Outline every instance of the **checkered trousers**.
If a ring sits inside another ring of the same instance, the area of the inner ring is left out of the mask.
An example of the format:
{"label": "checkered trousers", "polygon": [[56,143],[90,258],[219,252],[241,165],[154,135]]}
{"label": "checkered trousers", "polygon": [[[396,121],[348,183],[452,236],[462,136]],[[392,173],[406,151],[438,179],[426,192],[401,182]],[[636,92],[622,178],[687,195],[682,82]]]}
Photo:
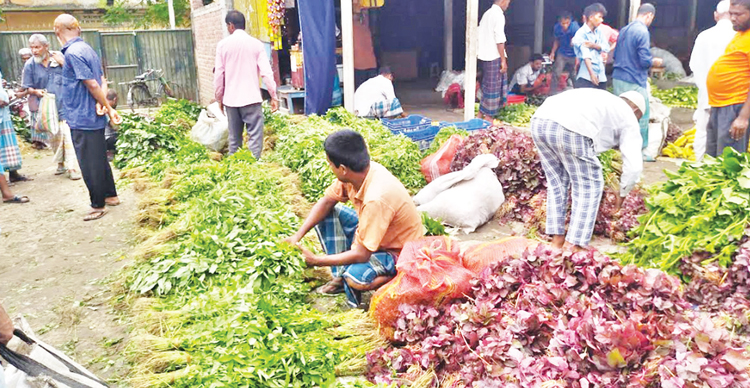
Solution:
{"label": "checkered trousers", "polygon": [[585,247],[590,243],[604,186],[601,165],[594,150],[593,140],[568,130],[552,120],[533,118],[531,124],[532,137],[539,151],[542,163],[547,179],[548,190],[546,232],[550,235],[565,235],[565,224],[568,208],[570,188],[572,188],[572,211],[566,239],[569,243]]}

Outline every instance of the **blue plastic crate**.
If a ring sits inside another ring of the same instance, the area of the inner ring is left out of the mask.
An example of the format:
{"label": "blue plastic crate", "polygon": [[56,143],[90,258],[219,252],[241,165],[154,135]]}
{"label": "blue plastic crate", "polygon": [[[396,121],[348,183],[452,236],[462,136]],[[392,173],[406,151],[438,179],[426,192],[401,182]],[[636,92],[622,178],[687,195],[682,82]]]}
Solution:
{"label": "blue plastic crate", "polygon": [[406,131],[400,133],[410,138],[411,140],[419,145],[420,150],[424,150],[428,148],[434,139],[441,128],[440,126],[427,124],[428,125],[424,125],[417,129]]}
{"label": "blue plastic crate", "polygon": [[395,119],[382,119],[381,122],[388,128],[392,131],[399,131],[412,129],[413,130],[417,128],[426,124],[430,124],[433,122],[430,119],[420,115],[411,115],[405,118]]}
{"label": "blue plastic crate", "polygon": [[440,126],[441,128],[450,127],[455,127],[469,131],[479,130],[489,128],[491,125],[491,123],[485,120],[476,118],[465,122],[454,123],[442,122]]}

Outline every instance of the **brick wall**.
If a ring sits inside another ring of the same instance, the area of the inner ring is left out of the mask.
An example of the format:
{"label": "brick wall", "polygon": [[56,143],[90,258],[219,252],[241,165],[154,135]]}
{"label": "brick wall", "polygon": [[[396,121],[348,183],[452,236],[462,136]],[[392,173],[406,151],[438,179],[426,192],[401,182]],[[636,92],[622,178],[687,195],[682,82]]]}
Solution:
{"label": "brick wall", "polygon": [[215,59],[216,47],[219,42],[227,33],[224,19],[228,8],[226,0],[215,0],[213,3],[203,6],[203,0],[191,0],[191,5],[192,11],[191,15],[195,46],[195,55],[199,88],[200,103],[206,105],[210,103],[214,98],[213,77],[213,70]]}

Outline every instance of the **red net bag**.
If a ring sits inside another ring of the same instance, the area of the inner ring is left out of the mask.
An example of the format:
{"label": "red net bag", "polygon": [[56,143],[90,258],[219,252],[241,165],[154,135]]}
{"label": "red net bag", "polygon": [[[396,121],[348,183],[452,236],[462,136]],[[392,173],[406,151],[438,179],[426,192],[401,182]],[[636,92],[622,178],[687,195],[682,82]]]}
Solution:
{"label": "red net bag", "polygon": [[377,291],[370,300],[370,313],[379,324],[381,333],[389,340],[393,340],[394,330],[399,314],[398,307],[405,303],[438,306],[451,300],[463,297],[471,288],[470,281],[474,274],[463,267],[458,243],[447,237],[430,237],[418,241],[407,243],[404,247],[399,257],[397,267],[398,273],[396,277]]}
{"label": "red net bag", "polygon": [[479,274],[486,268],[495,263],[507,261],[509,257],[515,257],[519,256],[528,249],[535,249],[540,242],[521,237],[509,237],[499,240],[478,244],[466,250],[463,255],[463,265],[474,274]]}
{"label": "red net bag", "polygon": [[463,137],[459,135],[452,135],[440,148],[437,152],[423,159],[420,164],[421,166],[421,171],[425,177],[428,183],[441,176],[451,172],[451,164],[456,153],[463,144]]}

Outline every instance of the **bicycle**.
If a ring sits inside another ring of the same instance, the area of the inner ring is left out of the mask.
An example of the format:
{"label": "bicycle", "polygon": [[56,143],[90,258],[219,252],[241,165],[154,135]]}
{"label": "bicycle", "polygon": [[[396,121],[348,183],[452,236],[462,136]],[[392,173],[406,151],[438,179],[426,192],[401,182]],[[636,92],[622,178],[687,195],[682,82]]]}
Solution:
{"label": "bicycle", "polygon": [[[148,69],[146,72],[135,77],[133,81],[118,83],[120,85],[128,85],[127,100],[128,105],[134,112],[136,106],[158,106],[168,98],[176,98],[177,94],[176,90],[177,86],[173,83],[165,79],[161,70]],[[154,81],[159,81],[159,86],[157,92],[153,95],[147,83]]]}

